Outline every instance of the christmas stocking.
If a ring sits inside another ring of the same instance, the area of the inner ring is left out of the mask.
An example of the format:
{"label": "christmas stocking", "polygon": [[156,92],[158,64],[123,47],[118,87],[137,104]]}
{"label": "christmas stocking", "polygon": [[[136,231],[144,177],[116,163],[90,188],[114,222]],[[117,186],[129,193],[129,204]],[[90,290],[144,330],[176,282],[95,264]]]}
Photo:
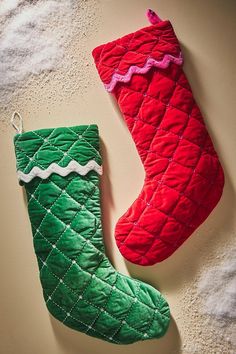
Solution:
{"label": "christmas stocking", "polygon": [[102,233],[99,191],[99,175],[102,171],[99,150],[99,142],[98,129],[96,125],[82,126],[44,129],[17,134],[14,139],[18,175],[20,184],[24,186],[27,194],[28,210],[32,228],[34,249],[37,257],[44,298],[49,312],[56,318],[67,326],[90,335],[113,343],[122,344],[132,343],[136,341],[160,337],[165,333],[168,327],[170,317],[168,304],[159,292],[149,285],[121,274],[114,269],[105,254]]}
{"label": "christmas stocking", "polygon": [[124,215],[120,218],[116,226],[116,242],[123,256],[130,261],[142,265],[151,265],[166,259],[178,248],[209,215],[220,199],[224,183],[223,171],[201,115],[182,67],[183,63],[180,46],[169,20],[163,21],[150,9],[147,14],[152,25],[113,41],[96,47],[92,52],[98,72],[108,92],[112,92],[117,101],[136,146],[146,173],[144,184],[141,193]]}

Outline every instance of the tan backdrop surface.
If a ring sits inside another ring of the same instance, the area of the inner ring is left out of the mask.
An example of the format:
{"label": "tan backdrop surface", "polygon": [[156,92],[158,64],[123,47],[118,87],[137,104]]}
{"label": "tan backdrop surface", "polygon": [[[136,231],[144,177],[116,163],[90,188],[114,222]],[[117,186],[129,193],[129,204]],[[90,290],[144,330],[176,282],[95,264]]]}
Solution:
{"label": "tan backdrop surface", "polygon": [[[230,341],[220,337],[218,328],[210,324],[201,311],[203,299],[198,298],[196,286],[197,280],[202,272],[221,260],[221,249],[233,245],[235,230],[235,200],[236,174],[235,153],[236,149],[235,98],[235,38],[236,32],[235,19],[236,1],[204,0],[135,0],[105,0],[97,2],[96,12],[93,7],[95,1],[87,1],[87,6],[93,15],[89,36],[80,40],[75,36],[65,54],[74,62],[68,71],[62,67],[47,76],[42,74],[31,79],[23,89],[6,107],[1,109],[0,167],[1,175],[0,195],[1,199],[1,224],[0,267],[1,278],[0,327],[0,354],[7,354],[144,354],[233,353]],[[102,178],[102,193],[105,239],[109,257],[120,271],[142,279],[159,288],[169,301],[173,318],[169,331],[164,338],[125,346],[115,346],[73,331],[64,326],[49,315],[44,304],[38,274],[36,259],[33,252],[31,231],[22,191],[17,182],[15,171],[15,160],[12,141],[14,133],[8,122],[13,109],[19,110],[24,118],[24,130],[71,125],[94,123],[99,125],[102,142],[102,152],[104,160],[104,174]],[[103,88],[92,60],[91,51],[95,46],[123,35],[147,25],[145,10],[149,7],[156,10],[163,19],[170,19],[181,42],[185,62],[184,66],[196,99],[200,106],[225,170],[226,182],[223,196],[217,207],[207,220],[172,257],[158,265],[143,268],[124,261],[117,249],[113,238],[115,222],[137,196],[143,183],[144,172],[130,135],[110,97]]]}

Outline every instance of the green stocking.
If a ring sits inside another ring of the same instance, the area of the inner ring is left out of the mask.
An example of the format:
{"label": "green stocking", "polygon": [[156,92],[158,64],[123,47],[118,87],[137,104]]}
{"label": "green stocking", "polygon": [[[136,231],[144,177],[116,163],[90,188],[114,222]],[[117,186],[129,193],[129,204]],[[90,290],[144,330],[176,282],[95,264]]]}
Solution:
{"label": "green stocking", "polygon": [[99,191],[99,175],[102,171],[99,150],[99,142],[98,129],[95,125],[44,129],[17,134],[14,139],[18,175],[20,182],[26,189],[28,204],[28,210],[32,228],[34,249],[37,257],[45,302],[50,313],[61,322],[74,329],[95,337],[114,343],[121,344],[133,343],[135,341],[161,337],[166,332],[169,322],[169,308],[167,303],[160,293],[149,285],[121,274],[114,269],[105,254],[102,233]]}

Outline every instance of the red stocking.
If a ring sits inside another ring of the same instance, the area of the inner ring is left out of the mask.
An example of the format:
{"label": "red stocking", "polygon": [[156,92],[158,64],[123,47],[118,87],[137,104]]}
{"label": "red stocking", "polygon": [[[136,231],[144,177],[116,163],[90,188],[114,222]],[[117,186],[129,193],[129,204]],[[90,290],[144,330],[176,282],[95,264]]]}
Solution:
{"label": "red stocking", "polygon": [[130,261],[142,265],[151,265],[166,259],[178,248],[209,215],[220,199],[224,183],[223,171],[205,125],[200,111],[195,101],[190,87],[182,68],[183,61],[179,44],[170,21],[161,21],[157,15],[149,9],[148,16],[152,25],[113,41],[99,46],[93,50],[93,55],[97,69],[106,89],[114,94],[135,143],[146,173],[144,184],[141,193],[124,215],[120,218],[116,226],[116,241],[122,255]]}

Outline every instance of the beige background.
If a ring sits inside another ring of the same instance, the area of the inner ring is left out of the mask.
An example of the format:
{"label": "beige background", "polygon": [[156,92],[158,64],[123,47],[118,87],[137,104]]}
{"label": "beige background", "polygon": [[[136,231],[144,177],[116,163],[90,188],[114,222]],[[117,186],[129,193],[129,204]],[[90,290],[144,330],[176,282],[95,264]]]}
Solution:
{"label": "beige background", "polygon": [[[195,353],[199,354],[232,353],[229,342],[219,337],[213,325],[206,328],[206,318],[201,315],[201,307],[195,286],[198,275],[212,264],[218,262],[221,256],[221,248],[233,244],[235,229],[235,205],[236,170],[235,159],[236,143],[235,104],[235,21],[235,1],[221,0],[159,0],[155,1],[137,0],[104,0],[98,2],[96,17],[91,24],[90,35],[82,42],[75,37],[66,55],[74,58],[75,62],[68,75],[62,68],[50,75],[48,80],[42,75],[29,82],[24,90],[12,100],[6,109],[1,110],[1,128],[0,151],[1,184],[0,188],[1,206],[1,235],[0,258],[1,265],[0,340],[0,354],[101,354],[105,353],[150,354]],[[110,258],[120,271],[142,279],[157,287],[164,293],[170,304],[173,318],[169,331],[164,338],[125,346],[112,345],[76,332],[64,326],[49,315],[44,304],[39,281],[36,260],[33,252],[31,231],[22,191],[17,183],[12,138],[14,133],[7,121],[12,109],[18,109],[24,117],[25,130],[67,125],[87,124],[93,122],[99,124],[105,173],[102,179],[102,194],[105,240]],[[135,199],[142,185],[144,174],[142,166],[128,131],[110,97],[105,91],[99,79],[92,60],[91,51],[95,46],[123,35],[147,25],[144,13],[149,6],[157,11],[162,18],[171,20],[181,43],[185,60],[184,67],[224,167],[226,178],[224,194],[218,206],[207,220],[198,230],[172,257],[158,265],[143,268],[124,261],[120,255],[113,240],[114,226],[117,219]],[[83,55],[82,65],[80,59]]]}

